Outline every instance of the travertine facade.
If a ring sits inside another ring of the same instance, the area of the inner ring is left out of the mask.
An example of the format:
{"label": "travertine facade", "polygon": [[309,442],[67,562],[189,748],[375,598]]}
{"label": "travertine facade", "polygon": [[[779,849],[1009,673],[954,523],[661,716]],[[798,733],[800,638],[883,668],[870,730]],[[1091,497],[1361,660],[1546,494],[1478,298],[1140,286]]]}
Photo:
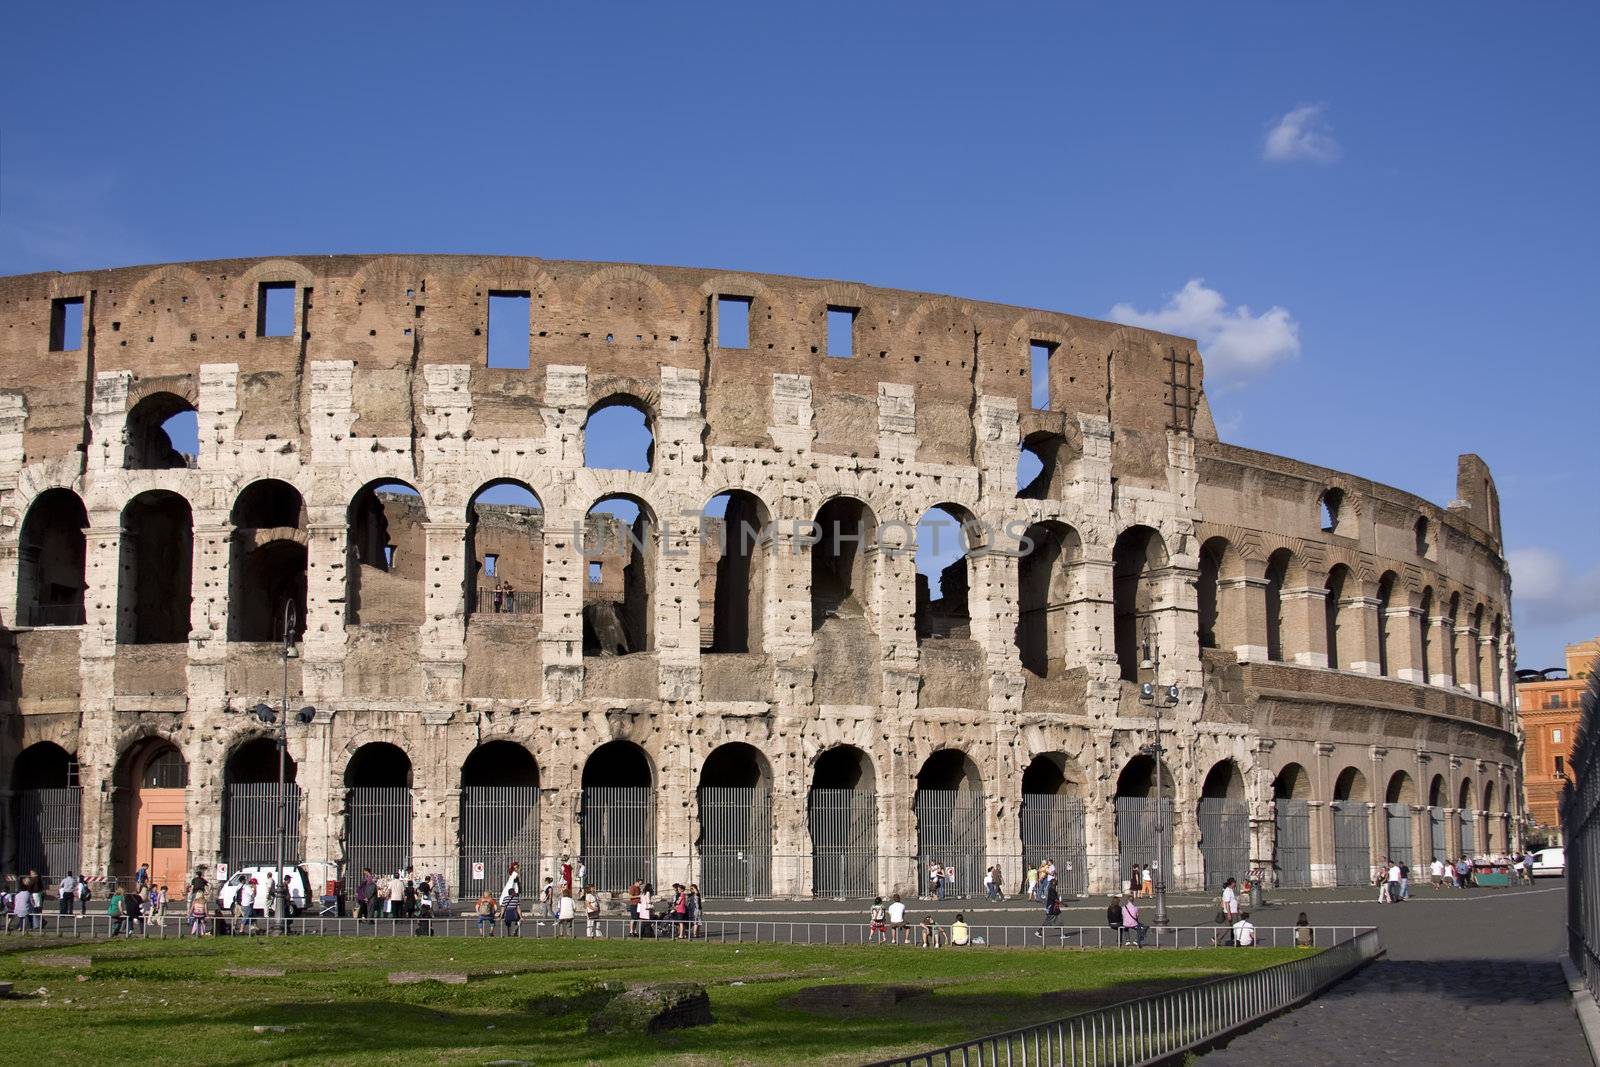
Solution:
{"label": "travertine facade", "polygon": [[[5,589],[1,766],[16,793],[57,785],[53,744],[76,760],[83,865],[114,874],[149,856],[139,790],[157,788],[151,754],[169,740],[188,769],[178,867],[226,859],[224,796],[231,755],[265,729],[242,709],[281,697],[281,604],[302,604],[304,635],[289,671],[293,702],[319,709],[311,726],[290,728],[308,859],[341,860],[358,751],[380,741],[399,747],[411,804],[409,855],[421,866],[458,869],[464,764],[481,744],[512,740],[537,761],[539,850],[548,855],[602,848],[581,838],[580,795],[590,755],[611,740],[638,745],[656,798],[654,848],[661,880],[698,877],[707,832],[695,792],[714,771],[719,745],[752,745],[755,777],[770,794],[770,881],[759,892],[819,892],[807,810],[814,785],[853,785],[871,797],[879,887],[906,886],[947,843],[919,842],[918,785],[978,792],[981,855],[1017,877],[1024,789],[1082,800],[1088,884],[1099,889],[1119,877],[1114,797],[1151,789],[1138,752],[1155,734],[1135,679],[1176,685],[1164,773],[1177,812],[1171,883],[1208,883],[1197,811],[1205,795],[1245,802],[1251,866],[1279,862],[1277,798],[1306,801],[1310,879],[1330,883],[1337,873],[1333,807],[1362,814],[1369,858],[1399,850],[1409,820],[1414,861],[1426,861],[1433,812],[1447,814],[1443,852],[1462,850],[1458,797],[1488,798],[1469,820],[1469,850],[1502,850],[1519,817],[1517,726],[1509,705],[1512,633],[1495,489],[1482,461],[1460,457],[1457,500],[1442,508],[1392,487],[1218,441],[1193,341],[1067,315],[834,282],[682,269],[448,255],[236,260],[0,279],[0,589]],[[644,412],[654,439],[649,472],[585,467],[589,414],[620,402]],[[921,516],[940,504],[972,528],[973,548],[930,599],[904,546]],[[642,544],[590,569],[573,536],[602,497],[635,501]],[[527,369],[485,365],[490,294],[529,294]],[[727,491],[761,538],[727,568],[700,542],[697,518],[709,499]],[[748,301],[748,345],[718,346],[719,296]],[[538,510],[470,506],[478,489],[499,481],[531,488]],[[155,427],[192,408],[199,454],[184,463]],[[863,774],[819,782],[819,760],[843,745]],[[850,356],[828,352],[829,309],[852,315]],[[293,327],[274,337],[262,302],[292,296]],[[1032,407],[1032,355],[1048,355],[1048,409]],[[824,553],[812,539],[855,527],[867,543]],[[22,861],[29,829],[7,820],[6,867]],[[497,580],[515,585],[515,600],[489,608]],[[587,784],[628,784],[616,767]]]}

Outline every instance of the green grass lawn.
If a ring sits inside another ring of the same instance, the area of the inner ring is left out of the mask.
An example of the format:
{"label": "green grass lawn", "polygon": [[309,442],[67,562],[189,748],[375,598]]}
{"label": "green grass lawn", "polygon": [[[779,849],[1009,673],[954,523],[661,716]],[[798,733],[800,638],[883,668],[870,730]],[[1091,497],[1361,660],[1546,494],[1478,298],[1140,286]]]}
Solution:
{"label": "green grass lawn", "polygon": [[[1085,951],[980,947],[932,950],[878,946],[801,946],[479,939],[303,939],[100,942],[78,945],[7,940],[0,948],[0,978],[14,981],[17,998],[0,1002],[0,1052],[8,1061],[193,1063],[277,1062],[433,1064],[518,1059],[537,1063],[708,1064],[820,1062],[848,1063],[931,1047],[1222,974],[1292,959],[1295,950]],[[715,1024],[651,1037],[605,1038],[587,1033],[588,1008],[576,1002],[588,984],[603,979],[637,982],[694,981],[708,986]],[[926,988],[878,1016],[845,1017],[787,1009],[782,1002],[799,989],[843,981]],[[388,985],[387,974],[398,970],[467,972],[467,985]],[[36,956],[90,955],[94,965],[79,972],[39,966]],[[285,977],[224,978],[224,967],[285,967]],[[256,1034],[255,1025],[287,1026],[285,1033]]]}

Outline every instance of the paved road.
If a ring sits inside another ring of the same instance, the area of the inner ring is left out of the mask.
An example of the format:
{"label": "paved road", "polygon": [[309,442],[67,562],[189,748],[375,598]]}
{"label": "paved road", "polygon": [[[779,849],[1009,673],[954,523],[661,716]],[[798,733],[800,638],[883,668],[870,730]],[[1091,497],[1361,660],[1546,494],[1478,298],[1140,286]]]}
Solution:
{"label": "paved road", "polygon": [[1556,958],[1561,949],[1565,886],[1561,882],[1541,882],[1535,888],[1435,894],[1426,891],[1401,906],[1354,903],[1316,906],[1315,921],[1345,921],[1338,916],[1360,912],[1381,929],[1389,955],[1299,1009],[1287,1013],[1201,1057],[1203,1063],[1220,1067],[1293,1062],[1298,1067],[1403,1062],[1409,1067],[1493,1063],[1587,1065],[1591,1060]]}

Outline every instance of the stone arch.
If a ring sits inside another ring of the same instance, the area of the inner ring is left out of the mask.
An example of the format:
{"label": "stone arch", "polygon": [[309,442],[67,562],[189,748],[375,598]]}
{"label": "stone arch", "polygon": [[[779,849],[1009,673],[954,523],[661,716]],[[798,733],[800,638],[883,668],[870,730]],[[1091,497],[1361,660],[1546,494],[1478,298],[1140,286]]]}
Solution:
{"label": "stone arch", "polygon": [[878,558],[878,522],[872,508],[860,498],[838,495],[825,500],[814,515],[816,541],[810,546],[811,564],[812,632],[829,628],[857,632],[864,636],[876,635],[875,592]]}
{"label": "stone arch", "polygon": [[287,605],[293,605],[293,640],[303,637],[307,616],[308,514],[298,488],[279,479],[257,479],[246,486],[236,498],[230,513],[234,528],[230,544],[229,641],[283,641]]}
{"label": "stone arch", "polygon": [[1140,666],[1144,658],[1145,629],[1152,621],[1161,597],[1160,572],[1164,572],[1169,559],[1165,542],[1158,531],[1148,526],[1132,526],[1120,532],[1113,549],[1113,586],[1115,646],[1121,677],[1128,681],[1138,682]]}
{"label": "stone arch", "polygon": [[193,552],[193,519],[189,500],[169,490],[149,490],[128,501],[121,514],[122,536],[119,555],[117,642],[123,644],[173,644],[187,642],[190,631],[191,575]]}
{"label": "stone arch", "polygon": [[1449,798],[1445,779],[1442,774],[1435,774],[1430,782],[1428,798],[1428,806],[1433,807],[1443,807],[1448,806]]}
{"label": "stone arch", "polygon": [[1035,754],[1023,771],[1019,825],[1024,867],[1034,867],[1048,860],[1055,863],[1060,884],[1057,890],[1064,896],[1081,896],[1087,892],[1088,859],[1086,829],[1086,798],[1088,790],[1088,775],[1079,763],[1064,752],[1054,751]]}
{"label": "stone arch", "polygon": [[[928,755],[918,771],[914,806],[918,836],[919,881],[923,892],[939,890],[940,894],[973,895],[981,889],[986,858],[983,812],[983,778],[975,761],[960,748],[939,748]],[[946,872],[936,885],[930,870],[942,866]],[[947,873],[952,867],[955,873],[953,878]]]}
{"label": "stone arch", "polygon": [[[232,738],[223,761],[221,826],[222,858],[232,869],[276,863],[279,803],[278,780],[279,758],[275,735],[251,730]],[[301,791],[297,783],[298,764],[290,753],[284,752],[285,862],[297,863],[304,859],[300,841]]]}
{"label": "stone arch", "polygon": [[1292,762],[1284,765],[1275,777],[1273,783],[1273,795],[1275,799],[1283,799],[1309,801],[1313,795],[1310,776],[1301,764]]}
{"label": "stone arch", "polygon": [[371,740],[352,748],[342,773],[345,792],[344,855],[347,878],[369,868],[380,876],[405,871],[411,867],[413,835],[413,764],[407,752],[391,741]]}
{"label": "stone arch", "polygon": [[[198,452],[198,413],[192,400],[169,391],[152,392],[132,406],[126,419],[123,467],[132,470],[181,469],[194,466]],[[179,446],[192,443],[196,452],[183,452]]]}
{"label": "stone arch", "polygon": [[850,744],[836,744],[819,751],[812,762],[807,808],[809,836],[812,848],[812,886],[814,896],[839,899],[871,896],[879,892],[876,775],[872,757],[867,750]]}
{"label": "stone arch", "polygon": [[639,396],[624,392],[613,392],[589,406],[584,423],[584,467],[598,470],[629,470],[649,473],[654,469],[654,458],[657,429],[657,419],[650,404]]}
{"label": "stone arch", "polygon": [[537,625],[542,616],[545,545],[545,512],[543,501],[526,481],[506,477],[489,480],[475,489],[464,512],[467,523],[464,559],[464,604],[468,617],[494,615],[508,621]]}
{"label": "stone arch", "polygon": [[53,486],[36,495],[27,508],[21,527],[18,544],[17,622],[28,626],[82,625],[84,617],[87,512],[81,498],[71,489]]}
{"label": "stone arch", "polygon": [[1357,767],[1349,766],[1341,770],[1335,781],[1332,799],[1337,802],[1367,802],[1371,800],[1367,778]]}
{"label": "stone arch", "polygon": [[602,891],[625,890],[635,879],[653,885],[656,874],[656,772],[647,750],[631,740],[617,739],[598,746],[587,758],[582,771],[581,854],[585,859],[590,880]]}
{"label": "stone arch", "polygon": [[727,489],[715,495],[702,509],[701,529],[700,638],[701,653],[762,653],[765,649],[765,609],[770,565],[770,513],[762,498],[744,489]]}
{"label": "stone arch", "polygon": [[1203,542],[1199,553],[1197,586],[1198,636],[1200,648],[1221,648],[1251,643],[1243,632],[1243,620],[1233,617],[1235,611],[1224,612],[1225,595],[1224,583],[1236,582],[1244,576],[1244,557],[1226,536],[1211,536]]}
{"label": "stone arch", "polygon": [[346,515],[350,531],[347,566],[347,615],[350,625],[418,625],[422,622],[426,572],[426,538],[424,525],[429,519],[424,499],[413,484],[397,479],[380,479],[368,482],[352,496]]}
{"label": "stone arch", "polygon": [[188,865],[187,822],[185,804],[189,766],[175,741],[159,733],[141,731],[122,748],[113,767],[113,830],[109,874],[112,879],[129,880],[138,868],[146,863],[156,884],[183,884]]}
{"label": "stone arch", "polygon": [[1159,873],[1170,873],[1174,832],[1174,779],[1164,761],[1159,767],[1153,756],[1142,753],[1131,756],[1118,775],[1114,799],[1118,848],[1118,879],[1132,876],[1134,866],[1153,869],[1153,881]]}
{"label": "stone arch", "polygon": [[1425,585],[1421,590],[1419,597],[1420,626],[1419,630],[1418,659],[1421,669],[1422,679],[1425,684],[1435,681],[1433,666],[1433,633],[1434,591],[1431,585]]}
{"label": "stone arch", "polygon": [[1415,783],[1409,774],[1402,770],[1397,770],[1390,776],[1385,793],[1385,802],[1391,804],[1415,805],[1417,801],[1417,793]]}
{"label": "stone arch", "polygon": [[[493,879],[491,872],[508,871],[514,862],[531,874],[536,870],[540,856],[540,769],[534,754],[520,741],[502,737],[482,739],[463,760],[459,768],[460,816],[458,827],[458,887],[473,887],[475,865],[481,865],[486,879]],[[485,883],[492,892],[495,886]]]}
{"label": "stone arch", "polygon": [[11,809],[14,855],[8,857],[8,869],[18,873],[37,872],[44,885],[67,874],[81,871],[81,822],[82,798],[76,757],[54,741],[43,740],[34,742],[17,754],[11,765]]}
{"label": "stone arch", "polygon": [[1286,660],[1283,619],[1283,594],[1292,571],[1296,569],[1294,552],[1287,548],[1280,548],[1269,554],[1265,574],[1266,583],[1265,591],[1266,648],[1268,661],[1280,661]]}
{"label": "stone arch", "polygon": [[1021,499],[1054,500],[1062,499],[1074,465],[1081,453],[1066,435],[1051,431],[1041,430],[1027,434],[1020,443],[1018,460],[1016,498]]}
{"label": "stone arch", "polygon": [[1392,658],[1391,628],[1389,614],[1394,605],[1394,599],[1398,577],[1394,571],[1388,570],[1380,576],[1377,588],[1376,624],[1379,676],[1392,676],[1395,668]]}
{"label": "stone arch", "polygon": [[960,504],[944,502],[930,506],[918,520],[916,532],[916,635],[919,643],[941,639],[971,639],[971,621],[969,597],[972,577],[970,555],[979,545],[976,540],[977,525],[971,511]]}
{"label": "stone arch", "polygon": [[586,512],[583,550],[585,565],[583,603],[585,656],[620,655],[654,651],[655,562],[659,551],[656,514],[641,497],[621,493],[602,496]]}
{"label": "stone arch", "polygon": [[1202,783],[1201,797],[1197,805],[1197,822],[1200,832],[1200,848],[1204,869],[1204,883],[1207,890],[1219,891],[1228,878],[1247,878],[1250,866],[1250,814],[1243,773],[1234,759],[1224,758],[1213,764]]}
{"label": "stone arch", "polygon": [[772,824],[772,770],[768,759],[757,747],[736,740],[719,745],[708,754],[701,765],[697,794],[699,830],[696,850],[700,860],[700,885],[705,896],[764,896],[771,892]]}
{"label": "stone arch", "polygon": [[1047,520],[1030,525],[1024,536],[1028,549],[1017,557],[1018,616],[1014,640],[1023,668],[1040,678],[1061,676],[1066,669],[1068,607],[1073,597],[1074,568],[1082,559],[1082,541],[1077,531],[1065,523]]}
{"label": "stone arch", "polygon": [[1352,570],[1346,564],[1339,563],[1330,568],[1324,587],[1324,618],[1327,664],[1330,669],[1344,669],[1348,667],[1349,644],[1347,640],[1343,623],[1343,603],[1353,580]]}

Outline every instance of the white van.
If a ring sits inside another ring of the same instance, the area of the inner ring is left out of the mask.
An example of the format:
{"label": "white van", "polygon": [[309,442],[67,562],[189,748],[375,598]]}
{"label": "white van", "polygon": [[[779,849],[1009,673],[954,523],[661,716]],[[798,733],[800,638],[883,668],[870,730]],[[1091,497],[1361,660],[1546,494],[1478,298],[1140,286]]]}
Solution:
{"label": "white van", "polygon": [[[218,889],[216,902],[219,912],[226,914],[231,912],[242,887],[252,878],[256,880],[258,893],[262,894],[262,898],[257,900],[255,907],[266,915],[268,902],[263,898],[269,875],[275,881],[278,873],[276,866],[245,867],[234,872]],[[307,891],[309,880],[303,868],[292,866],[285,866],[283,874],[288,884],[292,915],[298,915],[305,909],[308,898]]]}
{"label": "white van", "polygon": [[1566,870],[1564,847],[1550,847],[1533,853],[1534,860],[1532,873],[1534,877],[1549,876],[1564,877]]}

